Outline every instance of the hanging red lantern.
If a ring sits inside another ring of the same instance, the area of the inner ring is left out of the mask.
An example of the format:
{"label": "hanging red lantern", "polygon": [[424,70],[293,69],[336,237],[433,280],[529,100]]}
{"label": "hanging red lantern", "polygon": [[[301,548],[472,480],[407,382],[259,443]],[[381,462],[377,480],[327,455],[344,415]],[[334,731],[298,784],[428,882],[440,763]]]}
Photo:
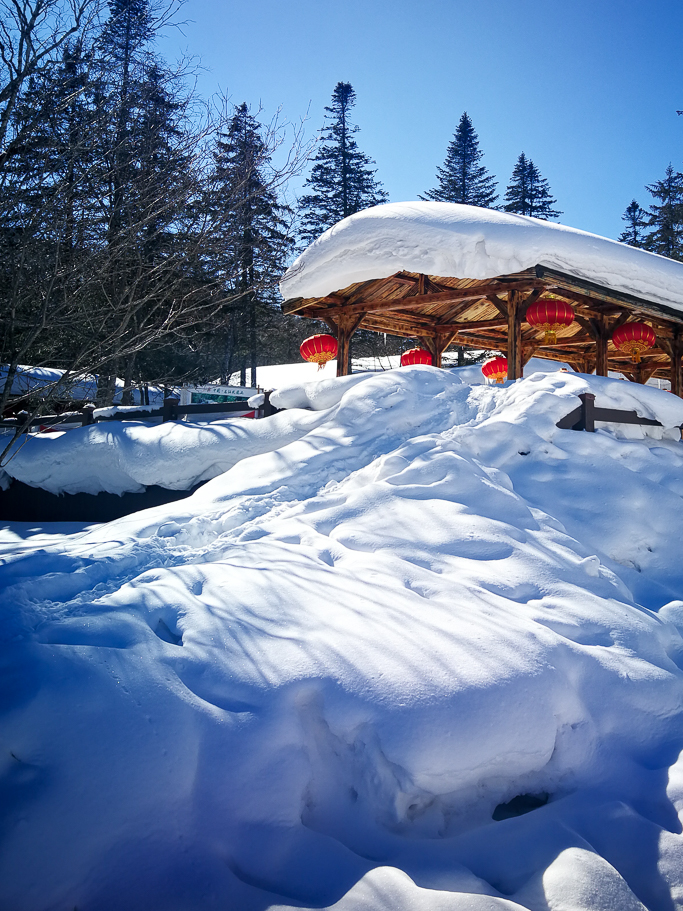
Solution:
{"label": "hanging red lantern", "polygon": [[318,364],[318,369],[322,369],[328,361],[336,358],[338,349],[337,341],[332,335],[326,334],[318,334],[308,338],[301,344],[300,349],[301,356],[308,362],[313,362]]}
{"label": "hanging red lantern", "polygon": [[631,357],[633,363],[640,363],[642,354],[654,346],[656,342],[656,336],[654,330],[647,324],[639,322],[628,322],[614,330],[612,337],[612,341],[617,348]]}
{"label": "hanging red lantern", "polygon": [[482,372],[487,379],[492,379],[498,384],[504,383],[507,377],[508,371],[508,365],[507,358],[501,356],[497,356],[485,362],[482,366]]}
{"label": "hanging red lantern", "polygon": [[432,353],[420,347],[416,347],[406,351],[401,355],[400,362],[400,366],[410,366],[419,364],[432,365],[433,361]]}
{"label": "hanging red lantern", "polygon": [[542,299],[528,306],[525,318],[528,323],[535,328],[542,329],[545,333],[544,344],[555,344],[557,340],[557,331],[571,324],[574,320],[574,311],[572,307],[563,301],[551,299]]}

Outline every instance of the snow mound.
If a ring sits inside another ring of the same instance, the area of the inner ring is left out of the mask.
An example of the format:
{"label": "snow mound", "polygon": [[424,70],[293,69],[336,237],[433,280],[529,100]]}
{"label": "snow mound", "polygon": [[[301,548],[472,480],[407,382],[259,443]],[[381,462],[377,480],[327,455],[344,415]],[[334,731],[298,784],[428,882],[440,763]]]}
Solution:
{"label": "snow mound", "polygon": [[226,471],[241,459],[278,448],[308,433],[316,424],[316,417],[298,412],[287,416],[277,414],[268,422],[247,422],[233,419],[200,424],[173,422],[151,426],[138,421],[101,423],[63,432],[17,440],[3,469],[9,477],[56,494],[86,493],[95,494],[103,491],[116,494],[142,491],[148,486],[155,485],[174,490],[187,490]]}
{"label": "snow mound", "polygon": [[[187,490],[224,472],[242,458],[277,449],[307,433],[317,422],[304,415],[294,413],[248,430],[243,420],[226,420],[200,424],[184,422],[150,426],[140,422],[114,423],[71,430],[68,434],[57,432],[18,440],[0,475],[0,488],[7,488],[12,478],[56,494],[140,492],[150,485],[176,490]],[[372,377],[374,373],[362,373],[342,378],[332,377],[283,385],[272,394],[271,401],[277,408],[322,411],[337,405],[346,391]],[[453,369],[455,382],[485,383],[480,365]],[[152,406],[115,406],[95,410],[95,416],[110,417],[117,412],[152,410]],[[560,365],[532,357],[526,371],[560,369]],[[260,407],[265,399],[262,393],[249,398],[249,407]]]}
{"label": "snow mound", "polygon": [[683,263],[582,231],[530,217],[457,204],[434,202],[400,202],[370,208],[344,219],[329,229],[299,256],[282,278],[280,288],[284,299],[320,297],[358,282],[387,277],[402,270],[440,276],[482,280],[515,273],[540,265],[683,311]]}
{"label": "snow mound", "polygon": [[[615,380],[559,373],[532,376],[505,387],[467,386],[447,371],[418,366],[333,385],[325,410],[289,413],[243,425],[257,451],[269,426],[269,450],[245,457],[185,500],[61,538],[8,529],[1,569],[0,655],[5,681],[0,699],[5,848],[0,856],[0,905],[20,911],[57,907],[247,911],[297,908],[485,911],[674,908],[683,904],[683,566],[680,560],[683,484],[683,402],[667,393]],[[636,410],[665,426],[600,425],[595,435],[556,428],[584,391],[594,391],[599,405]]]}

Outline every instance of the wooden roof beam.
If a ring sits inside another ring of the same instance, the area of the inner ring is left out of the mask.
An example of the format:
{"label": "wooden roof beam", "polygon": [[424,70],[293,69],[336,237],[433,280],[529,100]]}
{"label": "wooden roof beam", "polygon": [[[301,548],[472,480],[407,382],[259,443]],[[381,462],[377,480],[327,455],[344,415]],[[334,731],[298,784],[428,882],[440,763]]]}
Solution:
{"label": "wooden roof beam", "polygon": [[[334,304],[329,307],[320,306],[326,302],[327,298],[321,299],[309,300],[307,307],[314,308],[317,314],[324,311],[329,312],[343,309],[345,313],[360,312],[365,312],[369,313],[393,310],[413,309],[434,304],[446,304],[477,300],[488,296],[488,293],[494,294],[496,290],[501,290],[498,282],[489,285],[414,295],[398,299],[372,298],[342,306]],[[526,281],[518,286],[520,290],[532,290],[535,285]]]}
{"label": "wooden roof beam", "polygon": [[563,296],[570,291],[585,295],[592,301],[627,306],[632,312],[640,310],[644,314],[649,314],[679,324],[683,324],[683,312],[667,306],[650,301],[622,292],[615,291],[586,280],[581,279],[537,264],[534,271],[538,279],[554,281],[558,293]]}

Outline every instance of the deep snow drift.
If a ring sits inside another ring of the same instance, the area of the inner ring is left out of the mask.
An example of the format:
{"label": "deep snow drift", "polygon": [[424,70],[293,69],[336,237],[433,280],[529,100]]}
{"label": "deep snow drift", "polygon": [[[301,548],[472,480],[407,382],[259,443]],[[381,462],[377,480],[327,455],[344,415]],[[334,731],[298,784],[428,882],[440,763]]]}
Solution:
{"label": "deep snow drift", "polygon": [[320,297],[358,282],[387,277],[402,269],[436,276],[481,279],[512,274],[540,265],[603,285],[616,291],[631,294],[681,310],[681,288],[683,284],[683,264],[588,232],[530,217],[453,203],[415,201],[390,203],[366,209],[342,220],[326,231],[299,256],[279,282],[284,299]]}
{"label": "deep snow drift", "polygon": [[[19,526],[6,532],[0,577],[3,849],[0,853],[0,907],[21,911],[49,909],[200,909],[333,908],[337,911],[463,911],[669,910],[683,907],[683,566],[680,560],[683,485],[682,400],[626,382],[560,373],[533,376],[503,388],[464,385],[447,371],[416,367],[300,392],[323,410],[290,412],[259,423],[273,427],[270,451],[244,458],[189,499],[85,531],[35,539]],[[558,429],[555,425],[591,389],[600,405],[631,409],[661,421],[665,429],[604,425],[594,435]]]}
{"label": "deep snow drift", "polygon": [[[55,494],[140,492],[152,484],[171,490],[187,490],[226,471],[243,458],[279,448],[305,435],[318,425],[319,420],[305,415],[280,415],[250,427],[243,418],[216,420],[210,423],[176,422],[155,425],[139,421],[111,422],[47,434],[35,434],[18,439],[0,471],[0,489],[7,486],[12,478]],[[315,364],[304,363],[263,369],[284,381],[270,399],[277,408],[310,408],[321,411],[338,403],[341,391],[371,378],[371,373],[356,374],[343,380],[336,380],[334,368],[318,372]],[[455,374],[460,381],[470,384],[485,384],[480,364],[455,369]],[[532,357],[525,367],[525,374],[559,370],[562,364]],[[98,409],[96,413],[123,412],[126,408]],[[263,394],[249,400],[258,407],[263,401]],[[304,381],[292,379],[301,373],[300,368],[313,368],[304,372]],[[399,366],[397,356],[392,366]]]}

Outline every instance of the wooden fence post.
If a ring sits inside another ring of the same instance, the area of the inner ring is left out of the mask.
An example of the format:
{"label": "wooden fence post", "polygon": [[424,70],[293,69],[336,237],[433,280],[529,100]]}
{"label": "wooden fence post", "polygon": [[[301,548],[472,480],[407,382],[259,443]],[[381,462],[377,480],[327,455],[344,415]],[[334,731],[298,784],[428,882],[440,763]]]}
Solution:
{"label": "wooden fence post", "polygon": [[271,404],[270,397],[273,390],[269,390],[264,392],[264,402],[262,408],[263,417],[267,417],[272,415],[276,413],[278,409]]}
{"label": "wooden fence post", "polygon": [[162,422],[173,421],[178,420],[178,413],[179,399],[176,397],[165,397],[163,401]]}
{"label": "wooden fence post", "polygon": [[95,406],[91,404],[83,406],[82,410],[81,421],[82,426],[86,426],[91,425],[95,423],[94,414]]}
{"label": "wooden fence post", "polygon": [[590,393],[579,394],[583,406],[582,413],[581,423],[579,428],[588,432],[595,432],[595,395]]}
{"label": "wooden fence post", "polygon": [[21,431],[21,433],[30,433],[31,425],[29,421],[29,412],[25,410],[21,410],[15,414],[15,416],[19,425],[20,425],[26,421],[25,425]]}

